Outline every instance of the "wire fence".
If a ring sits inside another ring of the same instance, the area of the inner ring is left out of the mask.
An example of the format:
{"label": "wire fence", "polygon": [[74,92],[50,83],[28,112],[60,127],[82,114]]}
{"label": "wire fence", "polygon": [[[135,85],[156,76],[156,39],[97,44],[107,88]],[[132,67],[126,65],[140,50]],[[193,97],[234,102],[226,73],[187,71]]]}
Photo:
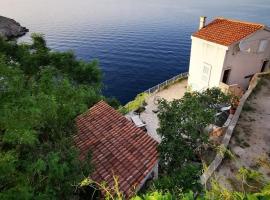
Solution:
{"label": "wire fence", "polygon": [[144,91],[144,93],[150,94],[149,95],[159,91],[167,86],[168,86],[178,81],[179,80],[184,79],[182,78],[187,78],[188,76],[188,72],[184,72],[186,73],[182,73],[175,76],[170,79],[167,80],[153,87],[149,88],[149,89]]}

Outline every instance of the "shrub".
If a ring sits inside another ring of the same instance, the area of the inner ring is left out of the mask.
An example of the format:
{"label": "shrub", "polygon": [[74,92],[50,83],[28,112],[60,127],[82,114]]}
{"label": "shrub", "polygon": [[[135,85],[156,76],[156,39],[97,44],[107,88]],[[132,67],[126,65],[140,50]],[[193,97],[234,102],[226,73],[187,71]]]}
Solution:
{"label": "shrub", "polygon": [[150,94],[145,93],[141,93],[137,95],[134,100],[128,103],[124,106],[119,109],[120,112],[124,114],[128,113],[129,112],[134,111],[140,108],[144,103],[149,95]]}

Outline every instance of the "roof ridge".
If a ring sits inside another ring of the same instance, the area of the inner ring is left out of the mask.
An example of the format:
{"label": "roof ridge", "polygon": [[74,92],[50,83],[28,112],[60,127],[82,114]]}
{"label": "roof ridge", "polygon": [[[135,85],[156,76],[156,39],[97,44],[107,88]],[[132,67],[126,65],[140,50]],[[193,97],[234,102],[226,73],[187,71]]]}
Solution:
{"label": "roof ridge", "polygon": [[229,46],[238,41],[260,30],[264,30],[268,27],[266,25],[257,23],[243,21],[237,20],[221,17],[217,17],[207,24],[207,25],[200,29],[196,32],[192,34],[192,36],[197,37],[201,39],[219,44],[225,46]]}
{"label": "roof ridge", "polygon": [[252,22],[244,21],[236,19],[221,17],[217,17],[213,19],[217,19],[226,20],[233,22],[244,23],[242,24],[257,25],[264,27],[263,28],[267,25],[264,24]]}
{"label": "roof ridge", "polygon": [[107,101],[105,101],[102,99],[89,108],[75,117],[75,119],[77,119],[85,115],[98,106],[102,104],[105,105],[106,105],[112,108],[113,109],[110,105],[105,102]]}

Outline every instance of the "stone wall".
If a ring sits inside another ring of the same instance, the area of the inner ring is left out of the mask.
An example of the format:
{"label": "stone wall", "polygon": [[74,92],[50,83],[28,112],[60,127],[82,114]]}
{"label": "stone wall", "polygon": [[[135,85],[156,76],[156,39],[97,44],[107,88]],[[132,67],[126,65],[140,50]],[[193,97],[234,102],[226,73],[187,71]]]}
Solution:
{"label": "stone wall", "polygon": [[222,91],[226,94],[230,94],[240,97],[242,97],[244,93],[244,89],[240,86],[238,84],[228,85],[224,83],[221,82],[219,86],[219,87],[221,90]]}

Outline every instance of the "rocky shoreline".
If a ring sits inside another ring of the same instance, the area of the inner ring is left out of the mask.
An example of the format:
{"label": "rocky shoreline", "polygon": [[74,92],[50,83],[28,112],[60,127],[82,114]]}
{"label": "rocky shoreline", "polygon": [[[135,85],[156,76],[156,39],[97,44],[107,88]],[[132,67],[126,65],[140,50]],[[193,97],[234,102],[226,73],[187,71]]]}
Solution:
{"label": "rocky shoreline", "polygon": [[16,38],[20,37],[24,35],[29,31],[26,27],[22,27],[19,23],[12,19],[2,16],[0,16],[0,36],[4,37],[5,39],[9,39]]}

